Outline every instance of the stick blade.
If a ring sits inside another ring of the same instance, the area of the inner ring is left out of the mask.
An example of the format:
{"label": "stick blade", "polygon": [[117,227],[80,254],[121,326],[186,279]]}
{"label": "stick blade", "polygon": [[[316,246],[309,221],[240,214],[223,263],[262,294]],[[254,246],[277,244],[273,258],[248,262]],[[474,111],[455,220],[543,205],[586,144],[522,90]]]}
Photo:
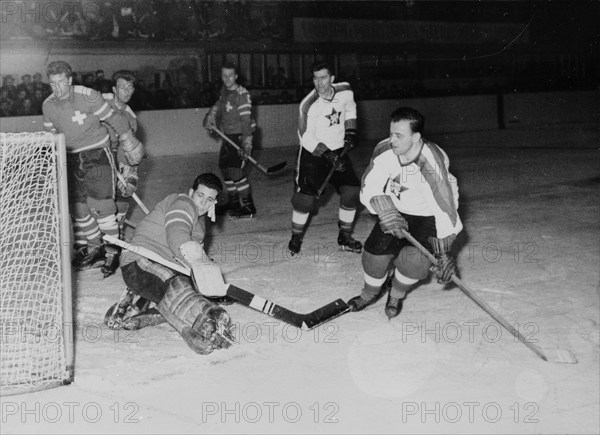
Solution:
{"label": "stick blade", "polygon": [[278,171],[286,167],[287,165],[287,161],[284,161],[280,163],[268,168],[267,171],[268,174],[270,174]]}
{"label": "stick blade", "polygon": [[346,302],[341,299],[336,300],[310,313],[303,316],[303,320],[302,329],[309,330],[328,322],[337,317],[351,310],[350,307]]}
{"label": "stick blade", "polygon": [[575,356],[570,350],[566,349],[544,349],[544,354],[548,362],[559,363],[572,364],[576,364],[579,362]]}

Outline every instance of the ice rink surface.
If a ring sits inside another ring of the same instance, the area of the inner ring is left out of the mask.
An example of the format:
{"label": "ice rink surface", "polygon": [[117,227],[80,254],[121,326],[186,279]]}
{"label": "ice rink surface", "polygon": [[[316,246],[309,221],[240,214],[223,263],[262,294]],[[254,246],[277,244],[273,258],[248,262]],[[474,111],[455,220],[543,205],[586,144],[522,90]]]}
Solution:
{"label": "ice rink surface", "polygon": [[[528,133],[535,141],[534,148],[477,146],[477,141],[498,140],[498,132],[480,133],[476,140],[459,136],[435,138],[451,158],[451,172],[459,178],[460,214],[466,227],[459,239],[459,268],[464,281],[526,336],[543,349],[570,349],[578,359],[577,365],[545,362],[519,342],[456,288],[443,289],[435,280],[428,281],[408,296],[401,315],[389,322],[383,311],[385,298],[363,312],[346,314],[314,330],[302,332],[239,304],[227,307],[238,330],[234,347],[204,356],[195,355],[168,324],[133,332],[111,331],[101,322],[105,312],[125,289],[120,274],[103,280],[98,269],[75,274],[75,382],[68,386],[31,394],[2,397],[1,433],[160,433],[459,433],[464,434],[599,433],[599,211],[600,166],[597,128],[592,144],[557,140],[554,134]],[[296,146],[258,151],[254,156],[266,167],[287,159],[288,168],[269,178],[253,168],[249,174],[259,214],[253,220],[219,220],[210,233],[210,254],[221,266],[227,281],[297,312],[308,312],[338,298],[346,300],[360,292],[363,282],[360,255],[337,251],[337,194],[329,191],[305,235],[302,256],[290,258],[286,249],[291,227],[291,199]],[[149,208],[170,192],[186,192],[197,173],[217,170],[216,154],[147,159],[142,163],[140,196]],[[355,228],[355,237],[364,242],[375,221],[362,209]],[[358,173],[362,175],[374,143],[364,143],[352,155]],[[130,221],[138,222],[144,213],[135,206]]]}

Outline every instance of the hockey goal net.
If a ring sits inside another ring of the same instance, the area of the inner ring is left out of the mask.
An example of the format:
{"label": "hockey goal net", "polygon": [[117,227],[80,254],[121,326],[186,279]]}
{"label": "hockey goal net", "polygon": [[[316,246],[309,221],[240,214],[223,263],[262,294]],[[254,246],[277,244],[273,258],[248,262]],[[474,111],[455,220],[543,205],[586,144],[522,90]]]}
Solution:
{"label": "hockey goal net", "polygon": [[0,133],[0,385],[0,395],[9,395],[46,389],[71,382],[73,377],[73,336],[70,255],[70,222],[68,208],[64,136],[47,133]]}

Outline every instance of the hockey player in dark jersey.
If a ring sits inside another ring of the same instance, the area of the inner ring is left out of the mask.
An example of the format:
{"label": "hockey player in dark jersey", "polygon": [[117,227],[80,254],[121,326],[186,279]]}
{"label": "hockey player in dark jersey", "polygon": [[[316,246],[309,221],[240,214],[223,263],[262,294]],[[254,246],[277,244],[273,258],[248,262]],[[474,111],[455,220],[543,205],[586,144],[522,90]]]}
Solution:
{"label": "hockey player in dark jersey", "polygon": [[99,92],[89,88],[72,85],[71,68],[67,62],[58,61],[48,64],[47,73],[53,93],[43,103],[44,126],[47,131],[64,133],[66,139],[70,206],[74,224],[75,252],[73,265],[80,270],[90,267],[105,257],[108,264],[102,267],[105,277],[114,272],[113,264],[119,251],[117,247],[102,244],[102,234],[118,235],[119,230],[116,218],[116,207],[114,199],[115,185],[115,169],[114,156],[110,149],[109,134],[104,124],[109,125],[118,135],[127,161],[132,165],[137,165],[143,156],[143,146],[134,135],[130,125],[122,114],[113,110]]}
{"label": "hockey player in dark jersey", "polygon": [[252,104],[250,93],[237,83],[238,75],[236,66],[231,63],[225,63],[221,69],[221,76],[223,83],[218,101],[211,107],[204,120],[204,127],[209,131],[218,126],[225,135],[240,147],[240,152],[224,140],[222,144],[219,155],[219,167],[223,175],[229,203],[218,206],[217,213],[222,214],[229,210],[229,215],[234,218],[251,217],[256,213],[256,208],[252,198],[251,187],[247,177],[246,168],[246,158],[251,155],[253,143],[253,123],[251,113]]}
{"label": "hockey player in dark jersey", "polygon": [[299,108],[299,122],[298,133],[300,145],[296,171],[295,190],[292,200],[293,209],[292,220],[292,236],[288,246],[292,256],[300,252],[303,237],[308,220],[318,201],[319,189],[333,168],[335,172],[329,181],[340,193],[340,203],[338,215],[338,225],[339,229],[338,244],[344,250],[360,253],[363,245],[351,236],[357,206],[360,182],[346,153],[341,155],[344,150],[348,151],[356,147],[357,125],[356,105],[353,92],[349,83],[333,83],[335,78],[329,65],[324,62],[313,65],[313,80],[315,87],[302,101]]}
{"label": "hockey player in dark jersey", "polygon": [[362,261],[364,272],[364,285],[361,295],[352,298],[348,303],[354,311],[359,311],[376,301],[386,280],[392,282],[385,308],[386,315],[391,319],[400,313],[406,294],[422,280],[428,277],[431,264],[428,259],[420,254],[419,250],[403,237],[402,230],[408,230],[415,239],[431,249],[437,259],[435,269],[439,282],[449,282],[456,270],[456,263],[451,251],[456,236],[463,228],[458,212],[458,189],[456,179],[449,171],[449,159],[445,152],[436,144],[422,137],[424,116],[411,107],[400,107],[391,114],[390,135],[375,147],[371,160],[363,176],[360,200],[370,212],[377,215],[378,219],[365,243]]}
{"label": "hockey player in dark jersey", "polygon": [[[127,160],[123,151],[123,147],[119,144],[119,137],[113,129],[109,127],[111,147],[116,156],[116,161],[118,170],[127,184],[124,184],[117,180],[116,200],[117,210],[117,220],[122,231],[123,221],[128,211],[131,197],[136,191],[138,187],[138,165],[130,165]],[[135,91],[135,74],[131,71],[125,70],[121,70],[114,73],[112,77],[113,83],[112,89],[113,93],[102,94],[104,98],[114,110],[126,118],[133,132],[137,132],[137,117],[128,104]]]}
{"label": "hockey player in dark jersey", "polygon": [[[231,338],[231,321],[227,311],[205,297],[224,297],[226,291],[218,266],[207,257],[204,248],[204,242],[206,230],[206,216],[214,216],[217,195],[222,189],[222,184],[218,177],[211,173],[205,173],[198,176],[187,194],[170,194],[157,204],[153,210],[138,224],[132,239],[132,244],[148,249],[171,262],[181,261],[193,270],[194,279],[181,274],[131,251],[125,250],[121,259],[122,276],[129,290],[138,296],[155,304],[160,315],[179,332],[188,346],[198,353],[207,354],[216,349],[229,347]],[[198,271],[207,268],[216,269],[219,278],[213,282],[208,279],[200,280]],[[149,316],[146,312],[139,316]],[[128,319],[129,324],[136,319]]]}

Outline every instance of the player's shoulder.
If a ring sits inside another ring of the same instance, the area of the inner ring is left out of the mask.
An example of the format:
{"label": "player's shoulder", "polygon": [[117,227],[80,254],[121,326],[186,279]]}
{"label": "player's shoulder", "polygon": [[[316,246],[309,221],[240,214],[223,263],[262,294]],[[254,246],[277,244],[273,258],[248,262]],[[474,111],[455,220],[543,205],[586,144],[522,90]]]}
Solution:
{"label": "player's shoulder", "polygon": [[240,85],[237,86],[236,90],[239,95],[249,94],[249,91],[244,87]]}
{"label": "player's shoulder", "polygon": [[438,145],[436,143],[429,140],[423,139],[423,149],[420,153],[430,158],[432,158],[441,162],[448,159],[446,152]]}
{"label": "player's shoulder", "polygon": [[48,106],[52,105],[58,101],[54,94],[50,94],[42,103],[42,107],[44,106]]}
{"label": "player's shoulder", "polygon": [[108,101],[111,101],[115,99],[115,97],[113,93],[103,93],[101,94],[104,99]]}
{"label": "player's shoulder", "polygon": [[99,92],[91,88],[86,87],[81,85],[76,85],[72,87],[73,89],[74,94],[79,95],[85,96],[87,97],[97,95],[101,95]]}
{"label": "player's shoulder", "polygon": [[306,95],[302,100],[300,104],[300,109],[302,110],[309,107],[316,101],[318,100],[318,95],[315,89],[314,89]]}
{"label": "player's shoulder", "polygon": [[387,152],[392,152],[393,154],[393,150],[389,138],[388,138],[381,140],[375,147],[373,151],[372,158],[373,161]]}
{"label": "player's shoulder", "polygon": [[340,92],[348,91],[352,92],[352,88],[350,84],[347,82],[338,82],[340,83],[335,83],[332,85],[334,89],[337,93],[342,93]]}

